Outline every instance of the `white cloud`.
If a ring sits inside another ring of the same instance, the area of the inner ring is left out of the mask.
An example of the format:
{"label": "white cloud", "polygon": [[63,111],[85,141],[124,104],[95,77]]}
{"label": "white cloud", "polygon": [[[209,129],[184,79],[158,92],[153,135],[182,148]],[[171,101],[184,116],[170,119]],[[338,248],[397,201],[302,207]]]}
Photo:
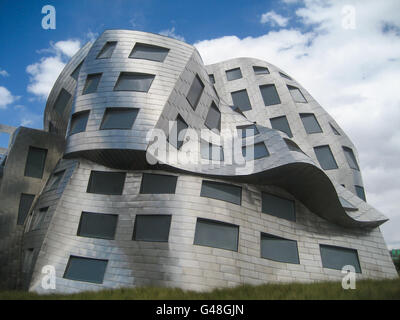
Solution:
{"label": "white cloud", "polygon": [[6,88],[2,86],[0,86],[0,109],[4,109],[10,104],[14,102],[19,99],[19,97],[13,96],[10,91]]}
{"label": "white cloud", "polygon": [[269,12],[262,14],[260,21],[262,24],[268,23],[273,26],[285,27],[287,24],[289,20],[289,19],[282,16],[278,14],[274,11],[269,11]]}
{"label": "white cloud", "polygon": [[[299,20],[301,29],[292,28],[269,32],[259,37],[248,37],[241,39],[235,36],[227,36],[220,38],[202,41],[195,44],[200,52],[205,63],[208,64],[235,57],[246,56],[263,59],[285,70],[307,89],[313,96],[337,121],[357,146],[368,201],[392,220],[383,225],[382,229],[389,246],[400,246],[400,197],[400,160],[400,96],[397,89],[400,85],[400,36],[398,31],[400,27],[399,2],[395,0],[378,1],[368,0],[306,0],[302,6],[289,18]],[[343,17],[342,8],[346,5],[353,5],[355,10],[355,29],[347,29],[342,26]],[[388,25],[393,27],[384,29]],[[303,30],[309,30],[306,34]]]}
{"label": "white cloud", "polygon": [[55,43],[50,43],[50,48],[40,50],[39,53],[50,54],[52,55],[43,57],[37,62],[27,66],[26,71],[30,76],[30,79],[27,91],[42,99],[46,99],[57,78],[67,62],[79,49],[81,45],[80,40],[66,40],[64,41],[59,41]]}
{"label": "white cloud", "polygon": [[0,68],[0,76],[4,76],[5,77],[9,76],[8,72],[7,71]]}
{"label": "white cloud", "polygon": [[175,27],[172,27],[172,28],[160,31],[159,34],[162,35],[169,37],[174,38],[181,41],[185,41],[184,37],[179,35],[175,33]]}

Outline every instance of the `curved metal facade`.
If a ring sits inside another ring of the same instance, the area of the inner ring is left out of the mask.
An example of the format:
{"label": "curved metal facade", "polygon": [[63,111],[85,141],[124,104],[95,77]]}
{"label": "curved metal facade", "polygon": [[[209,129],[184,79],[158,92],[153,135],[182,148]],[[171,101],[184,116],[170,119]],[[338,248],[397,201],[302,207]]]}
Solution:
{"label": "curved metal facade", "polygon": [[[62,174],[55,187],[49,182],[33,207],[33,215],[26,221],[23,248],[30,255],[22,263],[25,285],[30,290],[42,292],[42,268],[48,264],[56,267],[56,291],[67,292],[127,286],[157,285],[199,290],[238,285],[245,283],[259,284],[267,282],[337,280],[342,278],[341,270],[330,269],[321,259],[320,245],[329,245],[355,251],[361,269],[360,278],[389,278],[397,275],[378,226],[388,219],[358,197],[356,187],[363,187],[360,171],[351,167],[358,161],[355,147],[338,125],[302,86],[277,67],[259,59],[241,58],[205,66],[195,48],[177,40],[143,32],[123,30],[107,30],[93,43],[82,48],[66,67],[57,81],[47,104],[45,114],[45,129],[50,121],[58,134],[67,134],[64,156],[53,172]],[[201,153],[195,146],[196,141],[187,140],[180,151],[168,143],[165,158],[149,144],[148,133],[156,128],[170,136],[170,123],[178,118],[196,132],[208,131],[207,121],[212,103],[221,117],[221,132],[211,132],[205,139],[223,147],[224,159],[217,163],[172,161],[169,155],[191,149],[198,159]],[[237,241],[234,251],[199,244],[197,232],[201,218],[232,225],[237,229]],[[236,141],[238,127],[255,124],[258,132],[251,140],[254,145],[264,144],[265,155],[241,164],[229,161],[230,155],[240,153],[250,138],[240,139],[239,148],[231,150],[217,140],[222,137],[229,142]],[[166,242],[135,240],[137,216],[171,216]],[[81,234],[83,212],[117,216],[117,223],[112,238],[102,239]],[[262,248],[264,234],[296,242],[298,262],[280,262],[266,258]],[[125,173],[122,194],[103,194],[88,192],[93,182],[90,177],[93,171]],[[97,283],[71,277],[69,273],[73,267],[70,257],[96,259],[103,264],[101,281]],[[175,191],[167,194],[143,192],[143,176],[147,173],[177,176]],[[204,181],[214,181],[235,186],[240,192],[240,202],[232,203],[204,195]],[[137,109],[133,125],[127,129],[103,128],[107,111]],[[281,218],[265,211],[263,194],[270,194],[293,204],[294,219]],[[129,56],[137,43],[164,48],[168,53],[163,61],[154,61],[149,54],[137,59]],[[153,77],[148,90],[118,90],[118,83],[125,74],[131,77]],[[324,170],[315,152],[320,146],[329,146],[337,167]],[[54,112],[58,94],[63,89],[68,90],[72,99],[61,117]],[[249,107],[240,109],[231,94],[243,90],[247,92]],[[196,80],[203,88],[195,102],[189,96]],[[78,116],[86,115],[79,132],[70,134]],[[276,129],[284,115],[291,132],[286,133]],[[107,43],[113,48],[107,58],[99,58]],[[47,210],[39,226],[34,221],[43,207]],[[70,75],[81,64],[75,87]],[[234,73],[238,79],[228,80],[226,71],[239,68]],[[88,93],[89,79],[97,78],[95,88]],[[148,162],[149,156],[159,161],[151,166]],[[308,125],[314,126],[318,129],[311,133]],[[354,158],[345,153],[351,148]]]}

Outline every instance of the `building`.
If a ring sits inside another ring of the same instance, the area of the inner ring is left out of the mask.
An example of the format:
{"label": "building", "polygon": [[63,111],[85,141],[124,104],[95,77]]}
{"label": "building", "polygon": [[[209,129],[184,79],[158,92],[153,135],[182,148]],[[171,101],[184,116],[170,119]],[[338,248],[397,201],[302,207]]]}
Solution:
{"label": "building", "polygon": [[[333,118],[315,101],[305,89],[284,71],[264,61],[250,58],[239,58],[205,66],[197,50],[191,45],[159,35],[129,30],[107,30],[93,43],[88,43],[71,59],[58,78],[48,98],[45,110],[43,131],[20,127],[14,132],[3,168],[0,190],[1,212],[0,276],[3,287],[27,289],[38,292],[49,292],[42,288],[43,268],[48,265],[55,267],[56,293],[143,285],[178,287],[185,289],[204,290],[247,283],[258,284],[269,282],[342,280],[342,266],[352,265],[359,278],[394,278],[397,274],[379,227],[387,218],[367,203],[355,147]],[[188,150],[195,161],[182,161]],[[188,132],[201,137],[201,141],[192,138]],[[160,143],[164,134],[166,145]]]}

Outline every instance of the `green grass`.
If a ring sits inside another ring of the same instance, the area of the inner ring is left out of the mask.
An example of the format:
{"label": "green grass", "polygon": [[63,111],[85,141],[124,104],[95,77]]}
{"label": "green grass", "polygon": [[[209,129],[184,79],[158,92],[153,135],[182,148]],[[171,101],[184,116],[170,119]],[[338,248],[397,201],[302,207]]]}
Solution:
{"label": "green grass", "polygon": [[274,299],[347,299],[400,299],[400,279],[392,280],[367,280],[357,281],[355,290],[343,290],[340,282],[323,282],[307,284],[298,283],[282,284],[268,284],[255,286],[249,285],[238,286],[234,288],[216,289],[210,292],[201,293],[173,288],[147,287],[126,288],[111,290],[104,290],[96,292],[84,292],[68,295],[58,294],[40,295],[33,293],[18,291],[6,291],[0,292],[0,299],[28,300],[61,300],[65,299],[80,300],[111,300],[115,299],[122,300],[129,300],[133,299],[146,300],[199,300],[203,299],[218,300],[230,299],[234,300],[251,299],[263,300]]}

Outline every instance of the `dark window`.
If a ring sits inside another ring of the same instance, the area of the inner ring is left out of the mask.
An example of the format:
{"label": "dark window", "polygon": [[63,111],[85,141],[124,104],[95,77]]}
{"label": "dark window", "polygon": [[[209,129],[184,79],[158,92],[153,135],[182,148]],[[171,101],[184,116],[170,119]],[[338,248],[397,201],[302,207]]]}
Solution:
{"label": "dark window", "polygon": [[279,117],[271,118],[270,121],[271,121],[271,125],[273,129],[281,131],[285,133],[290,137],[292,137],[293,136],[288,122],[286,116],[281,116]]}
{"label": "dark window", "polygon": [[339,131],[330,123],[329,123],[331,127],[331,128],[335,135],[340,135]]}
{"label": "dark window", "polygon": [[307,101],[304,97],[300,90],[298,88],[291,86],[287,86],[294,101],[297,102],[302,103],[306,103]]}
{"label": "dark window", "polygon": [[35,209],[35,213],[33,221],[30,229],[33,230],[35,230],[40,229],[45,217],[48,210],[48,207],[44,207],[46,208],[40,208],[37,213]]}
{"label": "dark window", "polygon": [[109,260],[104,260],[73,256],[70,256],[63,278],[67,279],[95,283],[101,284],[103,281],[108,261]]}
{"label": "dark window", "polygon": [[71,119],[70,132],[69,134],[72,135],[77,133],[84,132],[86,129],[87,124],[89,116],[90,111],[82,111],[84,112],[79,112],[72,115]]}
{"label": "dark window", "polygon": [[155,75],[149,74],[129,72],[121,72],[119,77],[114,88],[114,91],[129,91],[144,92],[148,92],[155,77]]}
{"label": "dark window", "polygon": [[139,109],[133,108],[106,108],[102,122],[100,128],[101,130],[112,129],[131,129],[134,122],[137,116]]}
{"label": "dark window", "polygon": [[41,179],[43,175],[47,153],[47,150],[30,146],[29,148],[25,169],[25,176],[30,177],[37,178]]}
{"label": "dark window", "polygon": [[342,270],[343,267],[347,265],[352,265],[357,273],[361,273],[361,269],[358,256],[357,250],[348,248],[345,248],[327,245],[322,245],[321,243],[320,248],[321,258],[323,267],[331,269]]}
{"label": "dark window", "polygon": [[213,74],[209,74],[209,78],[211,83],[214,84],[215,84],[215,78]]}
{"label": "dark window", "polygon": [[176,190],[177,176],[157,174],[143,173],[140,191],[141,194],[174,194]]}
{"label": "dark window", "polygon": [[229,202],[239,205],[241,204],[241,194],[242,190],[241,187],[229,184],[211,181],[202,180],[202,184],[200,197],[201,196]]}
{"label": "dark window", "polygon": [[285,74],[281,72],[279,72],[280,76],[289,80],[292,80],[292,78]]}
{"label": "dark window", "polygon": [[308,113],[306,114],[300,114],[301,119],[303,123],[305,129],[308,134],[318,133],[322,132],[322,130],[314,114]]}
{"label": "dark window", "polygon": [[79,236],[93,238],[109,239],[112,240],[115,238],[115,233],[117,225],[118,219],[118,215],[112,214],[107,214],[87,212],[82,212],[78,229],[77,235]]}
{"label": "dark window", "polygon": [[292,221],[296,221],[295,202],[291,200],[283,198],[270,194],[266,193],[262,193],[262,212],[268,214],[281,218]]}
{"label": "dark window", "polygon": [[133,240],[140,241],[168,242],[171,220],[171,215],[136,215],[134,228],[133,235]]}
{"label": "dark window", "polygon": [[253,66],[254,73],[257,75],[265,74],[269,74],[270,73],[268,69],[269,68],[257,66]]}
{"label": "dark window", "polygon": [[223,161],[224,159],[224,155],[222,146],[217,146],[205,141],[201,141],[201,157],[204,159]]}
{"label": "dark window", "polygon": [[61,116],[62,116],[70,100],[71,96],[71,94],[63,88],[62,88],[54,104],[54,110]]}
{"label": "dark window", "polygon": [[274,84],[267,84],[269,85],[264,85],[260,86],[260,89],[261,93],[265,106],[280,104],[281,102],[278,93]]}
{"label": "dark window", "polygon": [[91,171],[91,174],[89,180],[87,191],[89,193],[103,194],[110,195],[122,195],[125,181],[126,173],[124,172],[111,172]]}
{"label": "dark window", "polygon": [[364,188],[361,186],[355,185],[355,188],[357,196],[361,199],[365,201],[366,201],[366,198]]}
{"label": "dark window", "polygon": [[299,258],[298,252],[297,241],[283,238],[268,234],[261,233],[261,257],[263,258],[280,262],[298,264],[300,263]]}
{"label": "dark window", "polygon": [[[269,156],[270,155],[268,150],[265,145],[264,142],[261,142],[257,143],[252,146],[243,146],[242,149],[242,153],[243,157],[247,160],[254,160]],[[250,148],[253,147],[254,145],[254,154],[252,157],[251,152],[246,151],[249,150],[246,148]]]}
{"label": "dark window", "polygon": [[284,138],[284,140],[289,150],[292,151],[300,152],[304,153],[301,149],[296,143],[291,140],[287,139]]}
{"label": "dark window", "polygon": [[26,194],[22,193],[20,196],[20,199],[18,212],[17,225],[24,225],[25,221],[33,202],[35,195],[30,194]]}
{"label": "dark window", "polygon": [[103,47],[99,54],[98,53],[97,59],[102,59],[111,58],[113,52],[117,44],[117,42],[115,41],[109,41],[111,42],[106,42],[106,43]]}
{"label": "dark window", "polygon": [[[238,126],[237,129],[242,131],[241,132],[242,138],[250,137],[255,135],[259,134],[259,132],[256,125],[255,124],[251,124],[251,125]],[[240,135],[240,132],[239,133]]]}
{"label": "dark window", "polygon": [[241,90],[237,91],[231,93],[232,98],[234,107],[238,108],[239,110],[244,111],[250,110],[252,109],[251,105],[246,89]]}
{"label": "dark window", "polygon": [[350,202],[343,198],[339,196],[339,200],[342,206],[345,210],[352,211],[356,211],[359,209],[357,208],[350,203]]}
{"label": "dark window", "polygon": [[[185,141],[179,140],[179,138],[180,132],[186,130],[188,127],[187,123],[186,123],[180,115],[178,115],[176,120],[171,129],[171,130],[169,138],[169,143],[171,144],[178,149],[180,149],[182,146],[184,142]],[[170,135],[172,134],[173,136]],[[176,133],[176,137],[175,135]],[[172,136],[172,140],[171,138]]]}
{"label": "dark window", "polygon": [[240,68],[234,68],[236,69],[227,70],[226,72],[227,80],[230,81],[242,78],[242,74]]}
{"label": "dark window", "polygon": [[197,245],[212,247],[229,250],[236,251],[238,250],[238,245],[239,227],[235,225],[213,220],[198,218],[197,220],[194,240],[194,244]]}
{"label": "dark window", "polygon": [[58,185],[63,177],[65,172],[65,170],[64,170],[54,173],[52,178],[49,183],[50,189],[52,189],[58,187]]}
{"label": "dark window", "polygon": [[169,50],[170,49],[162,47],[146,44],[140,43],[136,43],[130,55],[129,54],[129,58],[139,59],[143,59],[152,61],[163,62],[168,54]]}
{"label": "dark window", "polygon": [[206,119],[205,124],[210,130],[215,129],[217,129],[219,132],[221,129],[221,114],[215,103],[213,101],[209,109]]}
{"label": "dark window", "polygon": [[194,79],[187,95],[187,100],[190,104],[193,109],[195,110],[199,101],[201,96],[204,89],[204,85],[199,76],[197,74],[194,78]]}
{"label": "dark window", "polygon": [[351,149],[347,147],[343,147],[344,152],[348,163],[351,169],[359,170],[359,167],[356,159],[352,149]]}
{"label": "dark window", "polygon": [[102,74],[100,73],[98,74],[89,74],[87,77],[85,85],[83,91],[82,95],[93,93],[97,91],[97,88],[101,78]]}
{"label": "dark window", "polygon": [[333,169],[337,169],[338,167],[331,150],[329,146],[327,145],[323,146],[313,147],[317,158],[322,168],[322,169],[326,170]]}
{"label": "dark window", "polygon": [[78,79],[79,73],[83,63],[83,60],[75,69],[71,74],[71,77],[77,81]]}

